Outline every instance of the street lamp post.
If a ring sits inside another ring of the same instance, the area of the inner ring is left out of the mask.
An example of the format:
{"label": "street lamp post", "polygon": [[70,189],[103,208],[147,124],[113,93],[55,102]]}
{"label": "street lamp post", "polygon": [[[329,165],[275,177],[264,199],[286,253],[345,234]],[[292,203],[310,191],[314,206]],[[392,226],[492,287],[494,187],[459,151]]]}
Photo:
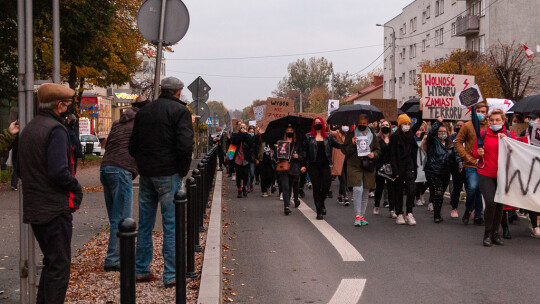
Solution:
{"label": "street lamp post", "polygon": [[396,39],[394,27],[380,24],[376,24],[376,26],[385,27],[392,29],[392,75],[392,79],[391,80],[393,84],[392,93],[392,99],[395,99],[396,93],[396,61],[395,59]]}

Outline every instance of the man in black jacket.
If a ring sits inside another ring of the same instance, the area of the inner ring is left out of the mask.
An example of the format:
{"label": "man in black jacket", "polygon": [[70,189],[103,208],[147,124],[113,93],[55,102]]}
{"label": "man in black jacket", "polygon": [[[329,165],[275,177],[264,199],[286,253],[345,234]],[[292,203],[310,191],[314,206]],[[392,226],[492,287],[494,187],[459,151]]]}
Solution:
{"label": "man in black jacket", "polygon": [[166,288],[174,286],[176,281],[175,268],[175,219],[174,194],[180,189],[183,177],[187,175],[191,161],[194,142],[193,138],[192,117],[184,102],[179,99],[184,85],[178,78],[169,77],[162,80],[161,85],[161,94],[159,99],[146,105],[136,115],[129,145],[129,153],[135,158],[140,175],[139,206],[139,231],[136,252],[136,275],[139,282],[154,281],[158,279],[151,273],[149,266],[152,260],[153,251],[152,232],[155,222],[158,202],[160,204],[163,223],[163,249],[164,265],[163,280]]}
{"label": "man in black jacket", "polygon": [[61,116],[67,111],[75,92],[70,89],[58,84],[47,83],[40,86],[37,92],[40,110],[35,118],[26,125],[19,137],[19,143],[18,168],[23,188],[23,222],[31,225],[35,236],[44,255],[43,263],[44,267],[41,274],[37,297],[37,303],[63,303],[67,289],[70,276],[72,225],[72,213],[79,208],[83,196],[81,186],[74,175],[73,167],[74,155],[70,144],[68,131]]}

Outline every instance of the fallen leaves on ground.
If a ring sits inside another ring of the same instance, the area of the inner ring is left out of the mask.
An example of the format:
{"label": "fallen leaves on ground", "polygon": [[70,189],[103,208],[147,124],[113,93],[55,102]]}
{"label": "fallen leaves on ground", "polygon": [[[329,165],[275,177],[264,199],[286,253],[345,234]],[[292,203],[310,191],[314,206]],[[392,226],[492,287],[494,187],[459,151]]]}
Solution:
{"label": "fallen leaves on ground", "polygon": [[95,186],[91,187],[82,187],[83,192],[102,192],[104,191],[102,186]]}

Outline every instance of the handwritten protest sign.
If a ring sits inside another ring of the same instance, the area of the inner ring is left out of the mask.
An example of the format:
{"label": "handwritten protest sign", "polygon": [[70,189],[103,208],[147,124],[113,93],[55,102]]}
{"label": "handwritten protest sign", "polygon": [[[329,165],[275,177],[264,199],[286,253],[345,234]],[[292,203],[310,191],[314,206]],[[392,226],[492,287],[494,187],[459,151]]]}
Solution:
{"label": "handwritten protest sign", "polygon": [[383,113],[385,120],[392,121],[397,119],[398,108],[396,99],[370,99],[370,104],[378,108]]}
{"label": "handwritten protest sign", "polygon": [[267,104],[265,113],[265,117],[268,117],[273,119],[277,119],[288,115],[289,114],[294,112],[294,101],[287,99],[271,98],[267,98]]}
{"label": "handwritten protest sign", "polygon": [[423,119],[435,119],[441,116],[446,120],[470,120],[470,108],[462,109],[459,102],[456,97],[456,93],[463,91],[473,85],[475,80],[474,76],[465,75],[449,74],[422,73],[422,97],[424,98]]}
{"label": "handwritten protest sign", "polygon": [[263,105],[254,107],[253,108],[255,121],[256,119],[258,121],[263,119],[264,117],[264,112],[267,106],[268,105]]}

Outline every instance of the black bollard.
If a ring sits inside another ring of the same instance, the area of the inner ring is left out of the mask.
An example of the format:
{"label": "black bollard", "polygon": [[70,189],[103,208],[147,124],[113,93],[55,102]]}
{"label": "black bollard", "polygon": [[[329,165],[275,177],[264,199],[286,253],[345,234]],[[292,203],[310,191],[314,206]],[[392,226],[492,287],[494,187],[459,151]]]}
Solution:
{"label": "black bollard", "polygon": [[121,304],[136,304],[135,271],[135,241],[137,234],[137,226],[135,222],[132,218],[124,218],[119,224],[119,231],[117,234],[120,240],[120,300]]}
{"label": "black bollard", "polygon": [[213,178],[211,170],[211,165],[209,157],[208,156],[202,160],[203,163],[205,167],[205,178],[204,185],[205,189],[204,204],[203,203],[204,209],[204,215],[206,215],[206,208],[209,208],[209,202],[210,182],[212,178]]}
{"label": "black bollard", "polygon": [[198,276],[195,270],[195,245],[197,239],[197,245],[199,239],[198,231],[196,230],[197,224],[196,208],[197,200],[196,178],[200,177],[199,176],[199,170],[195,168],[192,172],[192,176],[186,180],[186,186],[188,198],[188,210],[187,233],[187,265],[186,276],[187,278],[196,279]]}
{"label": "black bollard", "polygon": [[188,201],[186,192],[182,190],[178,190],[175,195],[174,199],[175,207],[175,236],[176,278],[176,304],[186,304],[186,284],[185,280],[186,274],[186,259],[185,240],[186,204]]}
{"label": "black bollard", "polygon": [[207,217],[206,210],[207,200],[208,194],[207,192],[209,191],[207,183],[209,170],[208,172],[209,167],[206,158],[202,158],[203,169],[199,171],[201,171],[202,185],[203,190],[202,193],[202,197],[200,210],[200,231],[204,233],[205,230],[203,226],[203,219]]}
{"label": "black bollard", "polygon": [[203,207],[204,187],[203,177],[204,175],[204,164],[199,163],[197,167],[198,167],[199,174],[196,178],[197,188],[196,186],[197,198],[196,202],[194,205],[196,222],[195,223],[195,227],[196,239],[194,249],[195,247],[195,252],[202,252],[202,246],[200,245],[199,234],[200,232],[204,232],[204,229],[202,230],[199,228],[203,226],[203,219],[201,215]]}

